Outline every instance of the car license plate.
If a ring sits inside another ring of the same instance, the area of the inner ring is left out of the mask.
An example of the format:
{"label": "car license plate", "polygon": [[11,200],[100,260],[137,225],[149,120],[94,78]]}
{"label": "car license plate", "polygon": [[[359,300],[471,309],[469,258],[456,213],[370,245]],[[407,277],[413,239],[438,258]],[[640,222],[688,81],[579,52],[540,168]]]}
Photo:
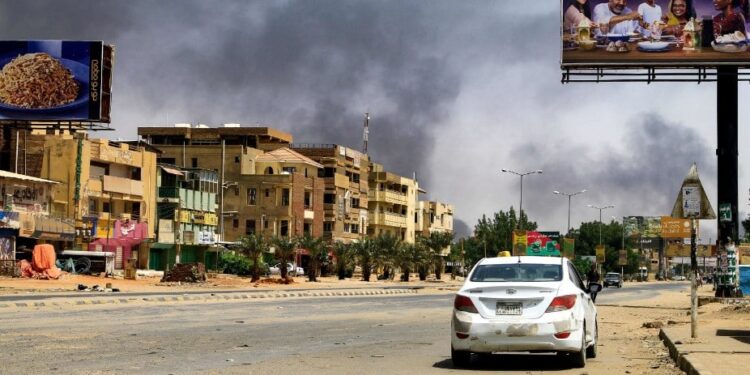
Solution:
{"label": "car license plate", "polygon": [[498,302],[496,306],[496,315],[522,315],[522,303],[516,303]]}

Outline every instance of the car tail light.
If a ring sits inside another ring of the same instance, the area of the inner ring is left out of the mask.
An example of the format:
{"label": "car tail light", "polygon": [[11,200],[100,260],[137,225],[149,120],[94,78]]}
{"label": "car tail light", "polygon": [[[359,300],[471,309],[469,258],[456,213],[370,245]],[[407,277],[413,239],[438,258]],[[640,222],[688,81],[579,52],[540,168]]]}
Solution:
{"label": "car tail light", "polygon": [[472,313],[479,313],[469,297],[460,295],[456,295],[454,302],[454,308],[457,310]]}
{"label": "car tail light", "polygon": [[554,337],[560,339],[565,339],[569,337],[571,333],[570,331],[565,331],[567,332],[559,332],[554,334]]}
{"label": "car tail light", "polygon": [[570,309],[575,305],[576,299],[576,295],[567,295],[563,296],[559,296],[554,298],[550,304],[546,311],[547,313],[554,312],[564,311]]}

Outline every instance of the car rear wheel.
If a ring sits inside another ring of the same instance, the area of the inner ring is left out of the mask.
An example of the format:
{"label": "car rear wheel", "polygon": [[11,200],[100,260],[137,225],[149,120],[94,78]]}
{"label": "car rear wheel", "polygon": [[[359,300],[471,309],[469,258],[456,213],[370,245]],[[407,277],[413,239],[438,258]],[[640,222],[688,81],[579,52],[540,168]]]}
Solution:
{"label": "car rear wheel", "polygon": [[462,351],[456,350],[451,346],[451,356],[454,367],[463,368],[469,366],[471,357],[471,352],[467,351]]}
{"label": "car rear wheel", "polygon": [[587,353],[586,344],[586,330],[585,325],[582,331],[581,344],[580,350],[576,352],[570,353],[570,361],[573,367],[578,368],[584,368],[586,364],[586,357]]}
{"label": "car rear wheel", "polygon": [[595,336],[594,343],[586,349],[586,357],[589,358],[596,358],[597,354],[598,334],[598,324],[599,323],[595,324]]}

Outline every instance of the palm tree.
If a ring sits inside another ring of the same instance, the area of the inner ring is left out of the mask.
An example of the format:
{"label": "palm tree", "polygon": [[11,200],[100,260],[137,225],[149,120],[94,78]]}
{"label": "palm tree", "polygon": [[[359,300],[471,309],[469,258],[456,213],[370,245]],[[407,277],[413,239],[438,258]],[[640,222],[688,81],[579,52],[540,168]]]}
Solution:
{"label": "palm tree", "polygon": [[327,257],[327,251],[328,247],[322,237],[312,237],[308,232],[302,237],[298,238],[297,242],[300,247],[308,251],[310,258],[310,266],[308,272],[308,280],[312,282],[317,282],[317,274],[320,262],[322,257]]}
{"label": "palm tree", "polygon": [[424,243],[429,250],[431,254],[432,261],[431,262],[434,266],[435,274],[437,280],[440,280],[444,269],[442,250],[451,245],[453,238],[453,234],[450,232],[430,232],[429,237],[422,237]]}
{"label": "palm tree", "polygon": [[240,252],[248,257],[252,261],[251,270],[252,277],[251,282],[259,281],[260,277],[260,261],[263,253],[268,250],[268,245],[262,237],[251,233],[250,235],[239,237],[239,248]]}
{"label": "palm tree", "polygon": [[352,243],[352,250],[358,262],[362,269],[363,279],[361,280],[369,282],[371,274],[373,262],[373,249],[374,247],[371,239],[367,238],[364,238],[358,242]]}
{"label": "palm tree", "polygon": [[402,274],[401,277],[401,281],[408,282],[409,280],[410,273],[414,266],[413,259],[413,255],[415,252],[415,245],[408,243],[401,243],[397,249],[396,258],[396,263],[400,269]]}
{"label": "palm tree", "polygon": [[395,236],[389,233],[382,233],[373,239],[374,257],[374,261],[377,267],[383,269],[383,277],[387,280],[391,279],[395,267],[397,251],[401,241]]}
{"label": "palm tree", "polygon": [[333,254],[336,260],[336,271],[339,280],[344,280],[346,277],[346,272],[349,267],[353,266],[354,260],[354,256],[351,245],[338,241],[333,244]]}
{"label": "palm tree", "polygon": [[412,261],[421,281],[425,281],[429,270],[430,265],[434,262],[434,256],[427,243],[426,237],[419,237],[415,245],[414,251],[412,255]]}
{"label": "palm tree", "polygon": [[296,249],[297,245],[296,241],[288,237],[275,237],[271,240],[275,248],[275,252],[274,252],[276,259],[280,261],[279,267],[281,279],[287,282],[290,280],[287,277],[287,264],[292,261],[294,254],[294,250]]}

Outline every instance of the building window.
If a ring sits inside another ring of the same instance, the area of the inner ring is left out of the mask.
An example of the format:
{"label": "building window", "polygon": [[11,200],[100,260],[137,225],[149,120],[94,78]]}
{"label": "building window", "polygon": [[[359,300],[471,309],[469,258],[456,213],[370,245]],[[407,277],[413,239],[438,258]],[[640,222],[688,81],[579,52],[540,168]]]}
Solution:
{"label": "building window", "polygon": [[323,176],[320,177],[334,177],[336,170],[335,168],[331,167],[325,167],[323,170]]}
{"label": "building window", "polygon": [[352,175],[352,181],[356,183],[359,183],[360,181],[360,175],[355,173],[353,174]]}
{"label": "building window", "polygon": [[191,164],[192,168],[198,168],[198,158],[192,158],[191,160]]}
{"label": "building window", "polygon": [[131,179],[139,181],[141,180],[141,168],[135,167],[131,169]]}
{"label": "building window", "polygon": [[326,232],[332,232],[333,230],[333,222],[324,222],[323,225],[323,231]]}
{"label": "building window", "polygon": [[232,225],[234,229],[238,229],[239,227],[239,220],[237,219],[233,219],[232,221]]}
{"label": "building window", "polygon": [[350,230],[351,228],[351,233],[359,233],[359,225],[357,224],[352,224]]}
{"label": "building window", "polygon": [[281,205],[284,206],[289,206],[290,202],[290,189],[286,188],[284,188],[283,190],[282,188]]}
{"label": "building window", "polygon": [[311,206],[311,192],[306,191],[304,194],[304,207],[305,209],[309,209]]}
{"label": "building window", "polygon": [[344,232],[350,232],[350,224],[348,223],[344,223]]}
{"label": "building window", "polygon": [[256,221],[254,220],[246,220],[246,224],[245,233],[247,235],[254,234],[256,230]]}
{"label": "building window", "polygon": [[274,173],[274,171],[272,167],[267,167],[264,174],[269,175],[273,175]]}
{"label": "building window", "polygon": [[286,220],[282,220],[280,226],[280,236],[285,237],[289,236],[289,222]]}
{"label": "building window", "polygon": [[309,223],[304,223],[303,226],[303,230],[305,234],[311,235],[311,229],[312,225]]}
{"label": "building window", "polygon": [[247,191],[247,205],[252,206],[252,205],[256,205],[257,201],[257,192],[256,188],[248,188]]}
{"label": "building window", "polygon": [[359,208],[360,206],[360,199],[358,198],[351,198],[351,207],[354,208]]}
{"label": "building window", "polygon": [[98,212],[97,209],[97,201],[94,199],[89,199],[89,214],[95,214]]}
{"label": "building window", "polygon": [[296,168],[294,167],[283,167],[282,170],[287,173],[292,174],[296,173]]}
{"label": "building window", "polygon": [[327,204],[335,204],[336,200],[336,194],[334,193],[328,193],[324,194],[324,203]]}
{"label": "building window", "polygon": [[110,213],[110,203],[108,202],[103,202],[102,207],[102,212],[105,212]]}
{"label": "building window", "polygon": [[267,199],[270,195],[270,189],[265,189],[264,194]]}
{"label": "building window", "polygon": [[240,163],[240,158],[239,156],[235,156],[234,160],[236,164],[237,163]]}
{"label": "building window", "polygon": [[264,220],[263,225],[263,229],[268,229],[269,227],[269,220],[265,219],[267,220]]}

